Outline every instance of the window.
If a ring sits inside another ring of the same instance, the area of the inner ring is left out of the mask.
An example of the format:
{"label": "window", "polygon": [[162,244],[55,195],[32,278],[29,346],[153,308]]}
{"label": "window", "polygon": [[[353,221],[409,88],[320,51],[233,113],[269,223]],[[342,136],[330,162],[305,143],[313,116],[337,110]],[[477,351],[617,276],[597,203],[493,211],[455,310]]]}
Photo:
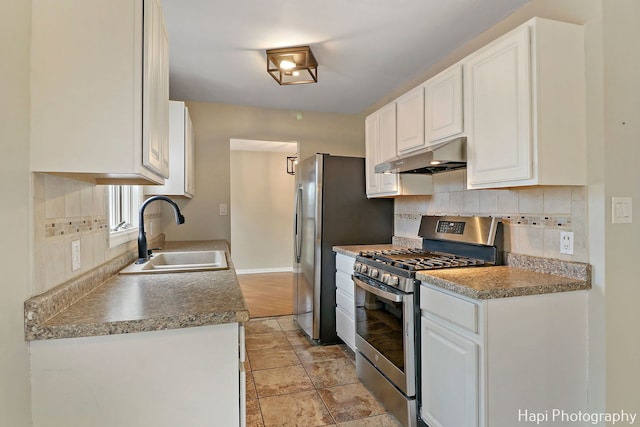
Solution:
{"label": "window", "polygon": [[141,203],[142,193],[142,189],[140,186],[118,185],[112,185],[108,187],[110,243],[110,248],[127,242],[136,238],[138,227],[138,210]]}

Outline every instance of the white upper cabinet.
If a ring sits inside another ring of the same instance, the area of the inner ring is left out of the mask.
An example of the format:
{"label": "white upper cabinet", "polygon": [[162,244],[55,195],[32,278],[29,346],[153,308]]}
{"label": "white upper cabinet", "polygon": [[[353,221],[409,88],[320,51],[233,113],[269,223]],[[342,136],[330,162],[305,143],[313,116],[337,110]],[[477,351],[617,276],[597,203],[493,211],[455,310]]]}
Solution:
{"label": "white upper cabinet", "polygon": [[31,170],[52,173],[96,183],[161,184],[168,175],[168,46],[164,20],[159,0],[61,0],[53,2],[46,0],[34,0],[32,4],[31,151]]}
{"label": "white upper cabinet", "polygon": [[433,191],[432,176],[420,175],[375,174],[375,165],[395,157],[396,149],[396,103],[393,102],[368,116],[365,121],[366,173],[366,191],[368,197],[392,197],[406,195],[430,195]]}
{"label": "white upper cabinet", "polygon": [[468,188],[491,188],[536,185],[586,185],[585,72],[583,30],[582,26],[535,18],[464,59],[465,128],[468,138]]}
{"label": "white upper cabinet", "polygon": [[418,149],[424,147],[425,143],[424,136],[424,88],[420,86],[399,97],[396,101],[397,111],[397,126],[396,130],[397,138],[397,154],[402,155]]}
{"label": "white upper cabinet", "polygon": [[145,187],[145,194],[150,195],[160,195],[179,196],[191,198],[195,193],[195,176],[194,161],[195,139],[191,120],[188,109],[183,101],[169,101],[169,112],[170,158],[170,173],[169,177],[162,186],[154,185]]}
{"label": "white upper cabinet", "polygon": [[158,0],[144,0],[144,29],[145,35],[150,35],[144,41],[143,78],[143,165],[165,178],[169,178],[169,158],[170,154],[169,143],[169,110],[168,41],[162,10]]}
{"label": "white upper cabinet", "polygon": [[365,123],[365,143],[366,153],[365,157],[366,175],[366,191],[368,197],[374,197],[384,195],[396,194],[398,192],[399,180],[398,176],[393,174],[376,174],[374,169],[376,164],[395,156],[395,104],[391,103],[366,118]]}
{"label": "white upper cabinet", "polygon": [[457,64],[430,79],[424,85],[424,130],[425,146],[459,135],[463,133],[463,105],[462,82],[462,64]]}

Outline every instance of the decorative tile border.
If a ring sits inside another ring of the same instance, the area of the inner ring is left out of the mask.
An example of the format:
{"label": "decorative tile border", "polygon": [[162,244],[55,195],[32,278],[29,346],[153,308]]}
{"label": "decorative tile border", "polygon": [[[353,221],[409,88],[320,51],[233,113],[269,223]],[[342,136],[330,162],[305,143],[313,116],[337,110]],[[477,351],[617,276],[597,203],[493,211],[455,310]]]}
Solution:
{"label": "decorative tile border", "polygon": [[72,220],[60,218],[45,222],[45,237],[68,236],[100,230],[108,229],[107,221],[105,217],[86,217],[84,218],[77,218]]}
{"label": "decorative tile border", "polygon": [[[553,216],[545,215],[523,215],[519,214],[507,215],[498,215],[502,220],[503,223],[512,226],[525,226],[551,228],[570,228],[572,225],[571,215],[557,215]],[[395,218],[398,220],[414,220],[419,221],[423,215],[421,214],[404,214],[395,214]],[[487,216],[487,214],[453,214],[450,216]]]}
{"label": "decorative tile border", "polygon": [[[106,217],[102,216],[98,217],[64,218],[57,218],[45,221],[45,238],[66,236],[65,237],[102,230],[108,230],[109,227],[108,222]],[[163,215],[160,213],[144,214],[145,221],[160,219]]]}
{"label": "decorative tile border", "polygon": [[563,228],[568,228],[572,226],[571,215],[552,216],[540,215],[510,215],[508,216],[503,216],[502,219],[503,223],[511,225],[518,225],[539,227],[554,228],[558,227]]}

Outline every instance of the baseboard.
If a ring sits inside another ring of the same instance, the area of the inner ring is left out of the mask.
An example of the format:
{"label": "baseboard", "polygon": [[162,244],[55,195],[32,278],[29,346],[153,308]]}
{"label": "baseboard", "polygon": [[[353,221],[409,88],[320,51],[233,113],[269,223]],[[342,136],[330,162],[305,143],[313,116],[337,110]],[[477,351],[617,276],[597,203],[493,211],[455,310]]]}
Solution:
{"label": "baseboard", "polygon": [[249,269],[236,269],[236,275],[251,274],[270,273],[287,272],[291,272],[293,271],[292,267],[283,267],[279,268],[271,268]]}

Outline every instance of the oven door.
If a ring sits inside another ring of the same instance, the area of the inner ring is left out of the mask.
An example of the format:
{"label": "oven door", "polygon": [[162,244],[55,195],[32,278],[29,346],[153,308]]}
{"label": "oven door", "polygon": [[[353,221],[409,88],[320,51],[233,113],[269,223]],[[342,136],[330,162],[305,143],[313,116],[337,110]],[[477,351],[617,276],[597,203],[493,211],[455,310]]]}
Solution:
{"label": "oven door", "polygon": [[370,362],[388,379],[407,396],[411,397],[415,395],[414,295],[410,293],[405,293],[369,278],[354,274],[353,280],[356,286],[356,348]]}

